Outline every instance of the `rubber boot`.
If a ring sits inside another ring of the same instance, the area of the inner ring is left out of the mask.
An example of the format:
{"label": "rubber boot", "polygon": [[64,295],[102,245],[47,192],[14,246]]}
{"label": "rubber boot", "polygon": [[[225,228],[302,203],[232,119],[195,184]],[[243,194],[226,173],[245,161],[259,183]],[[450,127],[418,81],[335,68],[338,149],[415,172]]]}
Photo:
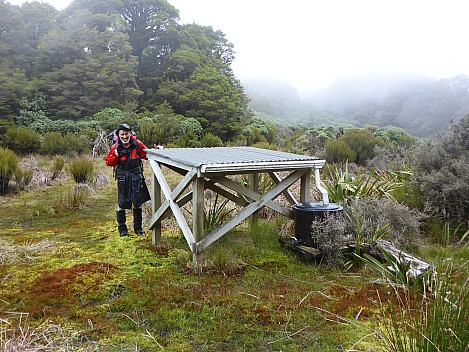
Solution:
{"label": "rubber boot", "polygon": [[133,211],[133,220],[134,232],[139,236],[144,236],[144,233],[142,227],[142,208],[134,208]]}
{"label": "rubber boot", "polygon": [[127,236],[128,234],[128,232],[126,224],[126,215],[125,210],[117,210],[116,213],[118,228],[119,233],[121,237]]}

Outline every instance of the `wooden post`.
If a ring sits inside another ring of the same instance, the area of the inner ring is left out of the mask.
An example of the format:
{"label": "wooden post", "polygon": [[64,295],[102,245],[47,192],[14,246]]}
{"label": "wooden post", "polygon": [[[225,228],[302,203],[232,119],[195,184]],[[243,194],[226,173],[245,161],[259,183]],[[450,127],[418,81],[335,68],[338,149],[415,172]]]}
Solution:
{"label": "wooden post", "polygon": [[311,170],[309,170],[301,177],[300,194],[300,201],[301,203],[308,202],[310,198],[311,186],[311,181],[310,183],[311,175]]}
{"label": "wooden post", "polygon": [[[192,215],[192,231],[195,241],[197,242],[201,240],[203,236],[204,224],[204,177],[196,177],[193,182]],[[200,255],[193,251],[193,261],[194,265],[200,258]]]}
{"label": "wooden post", "polygon": [[[161,204],[161,187],[153,171],[152,173],[151,182],[151,192],[152,196],[151,199],[152,211],[152,215],[156,213],[156,211],[160,208]],[[161,223],[160,221],[155,224],[152,230],[152,244],[155,245],[161,241]]]}
{"label": "wooden post", "polygon": [[[257,173],[252,173],[254,174],[250,174],[250,189],[256,193],[258,193],[259,185],[259,174]],[[251,227],[255,225],[257,223],[258,217],[258,211],[255,211],[250,217],[250,223]]]}

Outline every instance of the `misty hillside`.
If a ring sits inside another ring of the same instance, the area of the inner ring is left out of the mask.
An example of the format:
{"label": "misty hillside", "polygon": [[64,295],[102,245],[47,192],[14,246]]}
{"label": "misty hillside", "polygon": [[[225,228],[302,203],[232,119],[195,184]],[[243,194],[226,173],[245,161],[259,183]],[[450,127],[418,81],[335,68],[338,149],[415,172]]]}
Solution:
{"label": "misty hillside", "polygon": [[390,125],[403,128],[412,134],[424,137],[431,137],[439,132],[447,130],[449,121],[453,118],[458,120],[469,112],[469,77],[461,75],[448,79],[439,80],[416,74],[369,74],[339,79],[332,85],[301,99],[299,94],[289,82],[274,80],[244,80],[245,90],[251,100],[250,106],[253,110],[270,116],[273,120],[296,124],[321,124],[350,123],[361,126],[370,124],[382,127]]}

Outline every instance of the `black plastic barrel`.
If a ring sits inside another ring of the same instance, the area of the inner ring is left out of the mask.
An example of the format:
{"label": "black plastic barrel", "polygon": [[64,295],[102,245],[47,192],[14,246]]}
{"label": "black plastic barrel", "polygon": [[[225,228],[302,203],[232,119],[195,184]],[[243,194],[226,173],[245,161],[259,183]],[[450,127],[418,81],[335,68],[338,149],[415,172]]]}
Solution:
{"label": "black plastic barrel", "polygon": [[342,206],[335,204],[324,205],[323,203],[316,203],[306,202],[304,203],[298,203],[292,206],[295,216],[295,237],[299,242],[301,244],[311,247],[318,248],[318,244],[314,234],[314,228],[311,227],[314,220],[323,219],[329,213],[337,213],[343,210]]}

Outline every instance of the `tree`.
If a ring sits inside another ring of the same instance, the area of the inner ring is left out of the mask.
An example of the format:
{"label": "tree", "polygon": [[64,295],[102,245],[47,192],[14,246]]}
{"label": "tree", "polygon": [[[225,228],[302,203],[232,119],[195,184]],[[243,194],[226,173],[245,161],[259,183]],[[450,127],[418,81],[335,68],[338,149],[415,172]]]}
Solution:
{"label": "tree", "polygon": [[123,0],[121,6],[117,9],[123,18],[130,26],[128,34],[132,49],[132,53],[141,61],[144,50],[150,47],[154,48],[159,47],[161,51],[165,45],[165,35],[176,22],[179,17],[179,11],[165,0]]}
{"label": "tree", "polygon": [[[89,116],[108,106],[123,108],[129,103],[136,107],[136,102],[141,93],[135,85],[136,71],[136,59],[131,54],[131,49],[124,34],[110,30],[100,33],[95,29],[85,28],[79,30],[56,32],[52,33],[53,38],[46,38],[40,48],[43,57],[48,57],[50,62],[57,68],[44,74],[40,83],[41,88],[50,96],[48,115],[60,118],[77,120],[84,117]],[[66,59],[54,64],[57,53],[53,48],[59,49],[56,43],[63,43],[68,54]]]}
{"label": "tree", "polygon": [[218,72],[215,68],[207,66],[195,70],[188,82],[185,93],[180,97],[179,106],[184,115],[194,117],[199,121],[206,132],[210,132],[218,136],[224,141],[229,141],[238,135],[241,131],[241,119],[239,114],[239,110],[242,105],[242,91],[232,84],[226,76]]}

